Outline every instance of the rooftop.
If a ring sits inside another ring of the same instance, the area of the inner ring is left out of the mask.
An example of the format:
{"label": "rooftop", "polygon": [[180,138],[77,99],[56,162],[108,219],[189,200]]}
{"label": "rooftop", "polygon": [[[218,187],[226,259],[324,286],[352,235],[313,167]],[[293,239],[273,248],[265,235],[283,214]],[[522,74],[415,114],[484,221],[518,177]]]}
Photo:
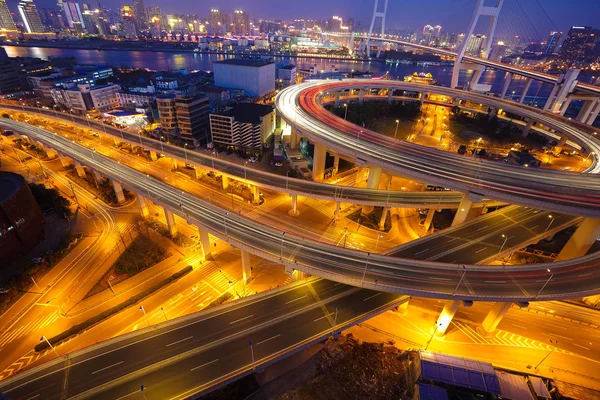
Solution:
{"label": "rooftop", "polygon": [[6,172],[2,172],[0,175],[0,203],[5,201],[10,198],[25,184],[25,180],[21,175],[13,173]]}
{"label": "rooftop", "polygon": [[234,65],[241,66],[256,67],[260,67],[265,66],[270,64],[274,64],[274,62],[270,60],[257,59],[253,59],[233,58],[234,59],[229,59],[217,62],[214,63],[217,64]]}
{"label": "rooftop", "polygon": [[234,117],[236,121],[240,122],[257,124],[260,123],[260,118],[267,115],[273,111],[273,107],[259,104],[251,103],[240,103],[233,108],[220,114],[227,116]]}

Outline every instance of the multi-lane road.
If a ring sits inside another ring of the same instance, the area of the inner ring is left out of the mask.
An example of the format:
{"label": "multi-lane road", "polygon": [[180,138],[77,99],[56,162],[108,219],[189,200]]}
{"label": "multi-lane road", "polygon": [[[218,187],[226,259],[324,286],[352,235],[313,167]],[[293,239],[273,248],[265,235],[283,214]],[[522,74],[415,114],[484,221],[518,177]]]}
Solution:
{"label": "multi-lane road", "polygon": [[[438,298],[460,298],[466,300],[513,301],[543,300],[573,298],[595,294],[600,286],[600,255],[595,254],[577,259],[553,263],[517,266],[507,266],[501,270],[492,266],[467,266],[469,276],[463,277],[462,265],[429,261],[414,260],[367,253],[328,245],[289,233],[282,232],[226,211],[221,208],[130,168],[58,135],[27,124],[5,120],[0,125],[27,135],[97,170],[108,177],[168,208],[187,220],[204,227],[215,235],[242,249],[266,259],[284,264],[291,268],[340,282],[383,291]],[[469,282],[457,288],[459,281]],[[546,271],[551,268],[552,275]]]}
{"label": "multi-lane road", "polygon": [[325,94],[340,91],[369,88],[432,93],[488,105],[540,123],[563,134],[580,144],[591,154],[600,154],[600,142],[590,133],[577,128],[565,120],[521,104],[457,89],[392,81],[362,80],[347,80],[339,82],[329,82],[315,81],[292,86],[281,91],[276,98],[276,106],[283,119],[307,138],[343,155],[347,155],[390,172],[424,182],[432,183],[465,193],[472,193],[511,203],[552,211],[596,218],[600,217],[600,180],[594,175],[600,171],[600,165],[596,164],[587,174],[579,174],[549,170],[526,168],[468,157],[389,138],[334,116],[323,107],[322,99]]}
{"label": "multi-lane road", "polygon": [[142,397],[141,386],[145,386],[144,394],[146,399],[184,398],[232,378],[251,373],[253,368],[272,361],[294,349],[319,340],[336,330],[341,330],[407,300],[405,296],[360,289],[325,280],[311,279],[306,282],[245,299],[232,306],[221,307],[145,329],[57,359],[28,372],[0,382],[0,391],[15,399],[39,399],[83,398],[116,399]]}

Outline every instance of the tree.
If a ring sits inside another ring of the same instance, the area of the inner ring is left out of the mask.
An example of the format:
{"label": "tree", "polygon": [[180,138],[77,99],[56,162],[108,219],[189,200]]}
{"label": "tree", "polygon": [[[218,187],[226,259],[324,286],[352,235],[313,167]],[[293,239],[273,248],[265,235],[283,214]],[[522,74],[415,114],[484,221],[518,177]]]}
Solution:
{"label": "tree", "polygon": [[460,145],[457,152],[462,155],[466,154],[467,150],[467,146],[463,144],[464,145]]}
{"label": "tree", "polygon": [[451,109],[452,114],[456,115],[460,114],[460,110],[461,111],[459,106],[455,105],[452,109],[452,111]]}

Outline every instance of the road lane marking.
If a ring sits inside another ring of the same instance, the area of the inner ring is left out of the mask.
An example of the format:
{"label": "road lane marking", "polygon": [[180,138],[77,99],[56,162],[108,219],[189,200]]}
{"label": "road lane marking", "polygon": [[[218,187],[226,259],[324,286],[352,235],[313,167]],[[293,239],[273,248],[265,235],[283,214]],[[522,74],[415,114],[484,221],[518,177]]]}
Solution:
{"label": "road lane marking", "polygon": [[485,247],[475,252],[475,254],[476,254],[487,249],[489,247]]}
{"label": "road lane marking", "polygon": [[254,316],[255,315],[250,315],[245,317],[244,317],[234,321],[230,322],[230,324],[232,324],[245,320]]}
{"label": "road lane marking", "polygon": [[485,227],[482,227],[476,230],[476,231],[480,231],[487,228],[487,226],[483,226]]}
{"label": "road lane marking", "polygon": [[586,347],[579,345],[575,343],[573,343],[573,345],[584,349],[589,351],[590,349]]}
{"label": "road lane marking", "polygon": [[578,277],[583,277],[588,276],[594,274],[591,272],[589,273],[578,275]]}
{"label": "road lane marking", "polygon": [[166,347],[169,347],[176,344],[183,342],[192,338],[193,338],[193,336],[189,336],[191,337],[188,337],[166,345]]}
{"label": "road lane marking", "polygon": [[430,250],[428,249],[424,249],[426,250],[423,250],[414,254],[415,256],[418,255],[419,255],[428,251]]}
{"label": "road lane marking", "polygon": [[507,282],[505,281],[483,281],[486,283],[498,283],[503,284]]}
{"label": "road lane marking", "polygon": [[92,374],[95,374],[103,371],[116,366],[121,364],[125,362],[124,361],[120,361],[120,362],[114,364],[103,368],[96,371],[92,372]]}
{"label": "road lane marking", "polygon": [[307,295],[303,295],[305,296],[302,296],[298,298],[285,302],[285,304],[289,304],[305,298],[307,297]]}
{"label": "road lane marking", "polygon": [[450,243],[454,241],[458,240],[458,238],[454,238],[450,240],[446,243]]}
{"label": "road lane marking", "polygon": [[27,398],[27,400],[31,400],[39,397],[40,395],[41,394],[37,394],[37,395],[30,397]]}
{"label": "road lane marking", "polygon": [[554,334],[549,334],[542,332],[542,335],[545,335],[551,337],[555,337],[562,338],[567,340],[571,340],[571,341],[574,339],[560,335]]}
{"label": "road lane marking", "polygon": [[381,295],[381,292],[380,292],[376,294],[371,296],[364,299],[363,298],[363,302],[371,299],[380,295]]}
{"label": "road lane marking", "polygon": [[451,281],[451,279],[445,278],[431,277],[427,277],[431,280],[447,281]]}
{"label": "road lane marking", "polygon": [[218,359],[214,359],[216,360],[211,361],[196,367],[193,368],[189,371],[193,371],[206,366],[216,362],[220,360]]}
{"label": "road lane marking", "polygon": [[514,326],[518,328],[524,329],[528,329],[525,327],[520,325],[514,324],[511,325]]}
{"label": "road lane marking", "polygon": [[330,312],[332,313],[328,313],[328,314],[313,320],[313,322],[316,322],[320,320],[328,317],[334,314],[334,312]]}
{"label": "road lane marking", "polygon": [[274,336],[264,340],[256,343],[256,347],[257,346],[261,344],[271,340],[277,338],[281,336],[281,334],[278,334]]}

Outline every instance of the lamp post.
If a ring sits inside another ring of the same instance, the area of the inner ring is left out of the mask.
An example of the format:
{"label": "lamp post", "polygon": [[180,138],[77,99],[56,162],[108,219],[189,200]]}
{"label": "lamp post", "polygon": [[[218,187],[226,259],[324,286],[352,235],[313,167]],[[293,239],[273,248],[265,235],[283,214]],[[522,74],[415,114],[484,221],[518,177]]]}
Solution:
{"label": "lamp post", "polygon": [[150,326],[150,322],[145,310],[143,306],[144,305],[140,305],[139,309],[142,311],[147,321],[148,326]]}
{"label": "lamp post", "polygon": [[548,217],[550,220],[549,224],[547,226],[544,232],[547,232],[551,226],[555,219],[556,218],[552,216],[554,215],[549,214],[551,215],[548,215]]}
{"label": "lamp post", "polygon": [[508,237],[506,235],[502,234],[502,238],[504,238],[504,240],[501,247],[500,248],[499,252],[498,253],[499,256],[502,251],[508,239]]}
{"label": "lamp post", "polygon": [[290,189],[289,188],[289,171],[290,173],[289,169],[286,173],[286,190]]}
{"label": "lamp post", "polygon": [[378,233],[377,238],[374,252],[376,253],[377,251],[378,244],[380,239],[382,236],[383,235],[379,234]]}
{"label": "lamp post", "polygon": [[361,282],[361,285],[364,284],[365,277],[368,265],[369,264],[370,252],[367,255],[367,259],[366,261],[364,270]]}
{"label": "lamp post", "polygon": [[40,337],[40,342],[41,342],[45,341],[48,345],[54,352],[59,358],[60,356],[56,350],[48,340],[45,335],[42,335],[41,339]]}
{"label": "lamp post", "polygon": [[166,321],[168,321],[168,318],[165,311],[163,307],[161,307],[161,310]]}
{"label": "lamp post", "polygon": [[395,134],[394,137],[397,138],[397,134],[399,125],[399,120],[394,121],[396,122]]}
{"label": "lamp post", "polygon": [[432,334],[429,339],[425,346],[424,351],[427,351],[428,347],[432,340],[437,330],[437,328],[441,326],[442,325],[441,323],[436,321],[434,324],[434,328]]}
{"label": "lamp post", "polygon": [[186,166],[188,165],[187,148],[188,144],[186,143],[184,143],[184,152],[186,164]]}
{"label": "lamp post", "polygon": [[284,241],[284,237],[286,233],[287,232],[282,232],[281,240],[280,257],[281,261],[283,258],[283,249]]}
{"label": "lamp post", "polygon": [[345,109],[344,119],[347,120],[348,105],[347,103],[343,103],[345,104],[343,105]]}
{"label": "lamp post", "polygon": [[548,270],[546,271],[550,273],[550,277],[547,279],[542,287],[535,297],[536,300],[540,295],[544,289],[550,281],[552,279],[553,275],[553,274],[550,269],[546,269]]}
{"label": "lamp post", "polygon": [[480,143],[482,139],[481,137],[477,139],[477,144],[475,150],[474,155],[477,155]]}
{"label": "lamp post", "polygon": [[554,344],[554,346],[546,356],[536,365],[534,369],[537,370],[546,359],[553,353],[556,348],[556,344],[559,342],[556,340],[552,340],[551,338],[550,343],[553,344]]}
{"label": "lamp post", "polygon": [[255,359],[254,354],[252,341],[248,341],[251,352],[252,368],[254,372],[255,370]]}
{"label": "lamp post", "polygon": [[223,218],[224,222],[224,226],[225,230],[226,239],[227,243],[229,241],[228,237],[227,224],[227,217],[229,213],[230,212],[226,212]]}
{"label": "lamp post", "polygon": [[163,142],[164,138],[162,135],[160,138],[161,150],[162,154],[164,154],[164,147]]}
{"label": "lamp post", "polygon": [[455,295],[466,274],[467,271],[465,266],[463,264],[463,272],[459,281],[457,285],[454,290],[453,295]]}
{"label": "lamp post", "polygon": [[[248,161],[244,161],[244,178],[246,182],[247,180],[247,165]],[[287,186],[286,187],[287,189]]]}
{"label": "lamp post", "polygon": [[333,306],[335,310],[334,321],[332,329],[332,337],[336,336],[335,335],[335,331],[337,324],[338,309],[336,305],[333,305]]}

